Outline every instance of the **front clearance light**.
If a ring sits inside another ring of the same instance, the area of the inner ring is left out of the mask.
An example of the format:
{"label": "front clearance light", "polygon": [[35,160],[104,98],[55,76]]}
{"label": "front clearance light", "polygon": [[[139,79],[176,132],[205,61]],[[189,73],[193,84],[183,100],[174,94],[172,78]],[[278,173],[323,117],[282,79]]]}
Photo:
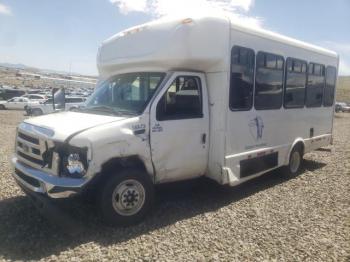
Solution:
{"label": "front clearance light", "polygon": [[77,153],[71,153],[67,158],[67,162],[66,167],[69,174],[74,177],[82,177],[86,174],[86,170],[82,161],[79,154]]}

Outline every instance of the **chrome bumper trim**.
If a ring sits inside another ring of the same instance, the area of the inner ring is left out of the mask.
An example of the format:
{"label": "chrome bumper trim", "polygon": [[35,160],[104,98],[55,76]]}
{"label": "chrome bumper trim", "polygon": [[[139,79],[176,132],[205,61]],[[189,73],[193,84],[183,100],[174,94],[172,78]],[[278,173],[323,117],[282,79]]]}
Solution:
{"label": "chrome bumper trim", "polygon": [[[52,198],[66,198],[74,195],[80,192],[82,188],[89,180],[82,178],[81,179],[62,177],[54,176],[47,173],[24,164],[18,161],[18,159],[15,155],[12,159],[12,164],[14,168],[12,174],[16,181],[26,188],[34,192],[45,194]],[[30,184],[21,178],[15,171],[16,169],[25,175],[38,181],[41,187],[36,187]]]}

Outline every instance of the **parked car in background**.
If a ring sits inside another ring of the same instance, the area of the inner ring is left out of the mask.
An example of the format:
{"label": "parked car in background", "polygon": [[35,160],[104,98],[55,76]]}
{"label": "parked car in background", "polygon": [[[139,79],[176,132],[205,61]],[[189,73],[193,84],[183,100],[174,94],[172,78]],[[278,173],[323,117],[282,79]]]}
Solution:
{"label": "parked car in background", "polygon": [[10,109],[24,110],[31,101],[28,98],[24,97],[15,97],[5,101],[0,101],[0,108],[1,110]]}
{"label": "parked car in background", "polygon": [[37,94],[26,94],[22,96],[20,97],[22,97],[30,99],[32,101],[45,101],[49,98],[45,95]]}
{"label": "parked car in background", "polygon": [[[48,99],[44,102],[35,103],[31,103],[27,106],[26,111],[28,115],[32,115],[36,116],[51,113],[55,111],[53,107],[53,101],[51,97],[50,99]],[[83,97],[67,97],[66,99],[65,110],[73,110],[78,108],[83,105],[87,98]]]}
{"label": "parked car in background", "polygon": [[350,105],[346,104],[348,103],[342,102],[336,102],[335,107],[335,111],[338,112],[350,112]]}
{"label": "parked car in background", "polygon": [[25,90],[19,89],[9,88],[3,87],[1,88],[0,89],[0,100],[8,100],[12,98],[21,96],[25,94],[26,92]]}

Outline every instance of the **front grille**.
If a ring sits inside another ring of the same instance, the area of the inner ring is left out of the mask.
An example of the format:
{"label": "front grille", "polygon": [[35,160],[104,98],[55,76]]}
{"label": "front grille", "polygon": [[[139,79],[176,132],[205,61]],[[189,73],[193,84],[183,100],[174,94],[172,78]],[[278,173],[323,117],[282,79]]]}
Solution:
{"label": "front grille", "polygon": [[20,137],[20,138],[29,142],[33,144],[39,145],[39,139],[37,138],[32,137],[20,132],[18,133],[18,137]]}
{"label": "front grille", "polygon": [[54,175],[56,174],[56,169],[52,169],[53,158],[52,152],[48,152],[48,145],[51,141],[42,138],[38,135],[26,132],[23,130],[19,129],[17,134],[16,151],[19,161],[34,168],[43,170],[48,172]]}
{"label": "front grille", "polygon": [[32,148],[32,153],[40,156],[40,150],[35,148]]}
{"label": "front grille", "polygon": [[44,166],[44,161],[39,159],[37,159],[26,154],[19,151],[16,153],[21,157],[29,161],[41,166]]}
{"label": "front grille", "polygon": [[57,176],[59,171],[59,157],[58,153],[53,150],[55,145],[53,141],[46,136],[45,134],[36,132],[37,131],[28,124],[21,124],[18,128],[16,140],[16,151],[17,159],[20,163],[35,169],[39,170],[48,174],[49,175]]}
{"label": "front grille", "polygon": [[16,175],[26,182],[34,187],[40,187],[40,182],[37,180],[31,177],[24,174],[24,173],[17,169],[15,169],[15,171]]}

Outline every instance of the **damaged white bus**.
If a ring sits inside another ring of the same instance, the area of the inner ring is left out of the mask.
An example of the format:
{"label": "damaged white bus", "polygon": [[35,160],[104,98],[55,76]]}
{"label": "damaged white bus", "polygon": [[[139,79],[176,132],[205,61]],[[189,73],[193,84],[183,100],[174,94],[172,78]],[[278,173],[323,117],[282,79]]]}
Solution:
{"label": "damaged white bus", "polygon": [[148,212],[154,199],[154,184],[190,179],[205,175],[221,184],[234,186],[269,171],[283,166],[290,173],[295,174],[299,172],[304,154],[332,143],[332,133],[335,89],[339,56],[331,51],[260,29],[254,29],[233,23],[230,19],[217,17],[201,17],[152,22],[123,31],[103,42],[98,52],[97,63],[101,80],[99,85],[83,107],[78,112],[63,112],[27,119],[19,125],[16,140],[16,151],[12,160],[14,168],[13,176],[27,194],[49,198],[65,198],[91,190],[99,198],[97,202],[106,221],[115,224],[131,224],[140,221]]}

